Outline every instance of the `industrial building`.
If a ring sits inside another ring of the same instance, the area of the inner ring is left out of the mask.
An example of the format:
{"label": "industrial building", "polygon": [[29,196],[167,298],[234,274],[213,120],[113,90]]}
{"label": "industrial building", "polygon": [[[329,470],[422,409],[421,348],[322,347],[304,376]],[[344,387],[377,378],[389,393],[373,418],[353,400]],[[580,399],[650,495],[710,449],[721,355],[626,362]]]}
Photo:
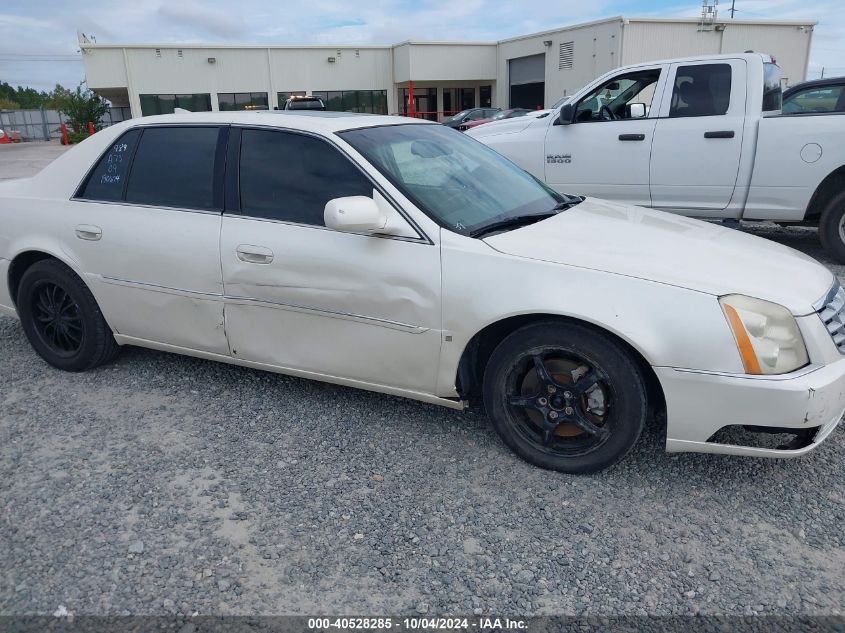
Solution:
{"label": "industrial building", "polygon": [[693,55],[758,51],[774,55],[782,69],[785,85],[805,80],[815,21],[770,21],[720,20],[712,16],[694,19],[626,18],[620,16],[495,42],[407,42],[386,46],[270,46],[187,44],[99,44],[79,35],[88,86],[117,106],[129,107],[133,117],[171,112],[175,106],[194,111],[254,109],[271,109],[282,106],[289,95],[320,95],[331,110],[406,114],[411,110],[434,120],[471,106],[546,108],[612,68],[640,62]]}

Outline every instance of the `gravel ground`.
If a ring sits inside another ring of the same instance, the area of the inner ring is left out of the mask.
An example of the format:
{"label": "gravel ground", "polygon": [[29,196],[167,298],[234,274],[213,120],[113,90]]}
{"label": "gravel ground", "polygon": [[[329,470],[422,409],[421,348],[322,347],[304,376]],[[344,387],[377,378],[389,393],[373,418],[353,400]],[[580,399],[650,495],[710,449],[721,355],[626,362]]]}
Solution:
{"label": "gravel ground", "polygon": [[[0,614],[166,614],[170,613],[231,614],[487,614],[839,614],[845,612],[845,429],[841,428],[810,457],[785,461],[698,455],[667,455],[663,450],[663,429],[653,423],[623,464],[598,475],[576,477],[542,471],[520,461],[505,448],[479,412],[457,412],[408,400],[129,347],[114,364],[82,375],[54,371],[33,354],[16,320],[0,317]],[[819,256],[813,230],[769,228],[754,231]]]}

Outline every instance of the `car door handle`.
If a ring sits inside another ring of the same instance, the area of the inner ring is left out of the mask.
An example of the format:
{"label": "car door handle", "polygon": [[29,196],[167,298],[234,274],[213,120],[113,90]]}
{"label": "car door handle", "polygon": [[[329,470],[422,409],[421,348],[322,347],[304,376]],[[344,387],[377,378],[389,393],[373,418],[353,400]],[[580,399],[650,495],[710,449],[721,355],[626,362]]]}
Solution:
{"label": "car door handle", "polygon": [[726,139],[730,138],[734,138],[735,134],[734,130],[723,130],[719,131],[709,131],[704,133],[704,138],[709,139],[719,139],[723,138]]}
{"label": "car door handle", "polygon": [[621,141],[645,141],[645,134],[620,134],[618,138]]}
{"label": "car door handle", "polygon": [[269,249],[261,246],[245,245],[239,245],[236,249],[237,258],[244,262],[256,264],[268,264],[272,262],[274,258],[273,252]]}
{"label": "car door handle", "polygon": [[99,241],[102,236],[102,228],[92,225],[77,225],[75,229],[76,236],[80,239],[91,241]]}

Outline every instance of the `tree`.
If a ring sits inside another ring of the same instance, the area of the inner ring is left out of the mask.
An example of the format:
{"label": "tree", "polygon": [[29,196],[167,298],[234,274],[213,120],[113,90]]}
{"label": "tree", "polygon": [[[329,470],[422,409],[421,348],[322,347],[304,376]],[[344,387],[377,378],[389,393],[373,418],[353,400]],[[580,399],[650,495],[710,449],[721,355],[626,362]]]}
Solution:
{"label": "tree", "polygon": [[20,108],[18,103],[8,98],[0,96],[0,110],[15,110]]}
{"label": "tree", "polygon": [[85,130],[89,122],[93,122],[96,128],[100,127],[100,120],[108,110],[108,105],[106,101],[94,93],[82,81],[73,93],[64,89],[59,94],[59,85],[54,93],[57,109],[69,119],[75,132]]}
{"label": "tree", "polygon": [[57,83],[54,90],[48,94],[44,102],[44,107],[48,109],[60,110],[63,103],[65,103],[72,97],[73,92]]}

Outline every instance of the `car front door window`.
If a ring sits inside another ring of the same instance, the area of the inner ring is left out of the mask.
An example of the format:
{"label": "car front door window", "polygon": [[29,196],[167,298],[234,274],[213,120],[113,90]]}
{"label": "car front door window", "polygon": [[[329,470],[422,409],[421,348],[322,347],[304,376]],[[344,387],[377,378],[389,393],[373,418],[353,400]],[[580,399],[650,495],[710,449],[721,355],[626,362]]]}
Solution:
{"label": "car front door window", "polygon": [[641,103],[645,105],[646,112],[649,112],[654,95],[654,89],[660,77],[660,69],[650,69],[615,77],[605,82],[585,96],[576,104],[574,122],[590,122],[629,119],[631,115],[630,104]]}
{"label": "car front door window", "polygon": [[239,173],[241,213],[248,216],[324,227],[324,209],[327,202],[334,198],[350,196],[372,196],[373,186],[359,169],[326,141],[307,135],[272,130],[244,129],[242,133]]}

